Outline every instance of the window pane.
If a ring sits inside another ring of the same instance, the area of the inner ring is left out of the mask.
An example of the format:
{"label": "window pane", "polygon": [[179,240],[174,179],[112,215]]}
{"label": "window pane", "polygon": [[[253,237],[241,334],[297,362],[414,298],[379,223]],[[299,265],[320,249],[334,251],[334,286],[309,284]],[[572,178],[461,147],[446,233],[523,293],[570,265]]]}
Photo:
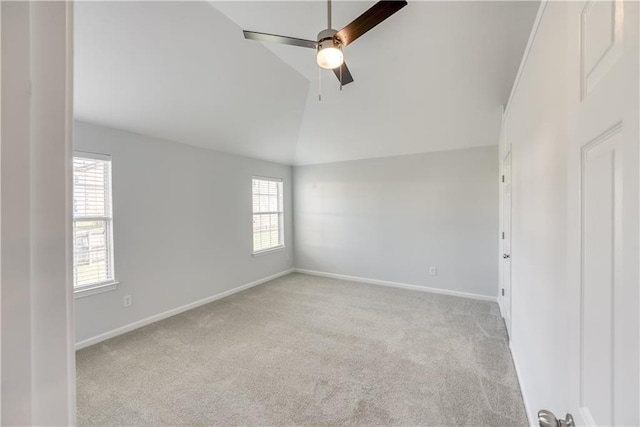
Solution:
{"label": "window pane", "polygon": [[260,180],[259,183],[259,190],[261,194],[267,194],[268,192],[268,181],[264,180]]}
{"label": "window pane", "polygon": [[270,225],[269,229],[272,230],[277,230],[279,226],[278,216],[280,215],[276,214],[271,214],[270,217]]}
{"label": "window pane", "polygon": [[73,166],[74,187],[73,188],[73,215],[75,218],[86,217],[107,217],[111,215],[110,196],[110,162],[108,161],[86,158],[74,157]]}
{"label": "window pane", "polygon": [[283,213],[282,194],[282,182],[273,180],[259,179],[254,178],[252,184],[253,218],[253,248],[254,252],[281,246],[283,241],[282,234],[282,217]]}
{"label": "window pane", "polygon": [[278,199],[277,195],[272,195],[268,196],[268,203],[269,203],[268,207],[268,211],[272,212],[276,212],[279,210],[278,207]]}
{"label": "window pane", "polygon": [[83,286],[112,280],[111,274],[109,241],[110,237],[109,222],[105,221],[74,221],[74,277],[76,286]]}
{"label": "window pane", "polygon": [[259,208],[259,212],[268,212],[269,208],[269,200],[267,195],[261,195],[260,198]]}
{"label": "window pane", "polygon": [[98,159],[87,157],[73,157],[73,215],[74,287],[80,287],[103,283],[113,280],[112,241],[111,172],[111,161],[107,159]]}
{"label": "window pane", "polygon": [[270,181],[268,187],[268,194],[273,195],[277,195],[277,189],[278,183],[273,181]]}

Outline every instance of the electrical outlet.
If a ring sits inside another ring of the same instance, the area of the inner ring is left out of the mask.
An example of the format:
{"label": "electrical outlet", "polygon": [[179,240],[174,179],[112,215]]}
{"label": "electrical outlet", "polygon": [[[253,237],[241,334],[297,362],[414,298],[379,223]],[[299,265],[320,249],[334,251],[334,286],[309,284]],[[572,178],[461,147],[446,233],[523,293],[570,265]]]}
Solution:
{"label": "electrical outlet", "polygon": [[124,298],[124,307],[128,307],[132,305],[132,296],[130,295],[125,295]]}
{"label": "electrical outlet", "polygon": [[429,271],[429,275],[432,276],[436,276],[437,274],[437,268],[435,267],[430,267]]}

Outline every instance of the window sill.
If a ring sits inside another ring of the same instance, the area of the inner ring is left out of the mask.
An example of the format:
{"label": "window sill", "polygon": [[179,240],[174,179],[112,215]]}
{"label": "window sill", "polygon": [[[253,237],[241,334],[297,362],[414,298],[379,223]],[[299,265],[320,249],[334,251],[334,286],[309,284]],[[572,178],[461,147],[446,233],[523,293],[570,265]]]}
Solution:
{"label": "window sill", "polygon": [[269,254],[276,252],[280,252],[285,250],[287,248],[283,245],[279,246],[263,250],[257,252],[253,252],[252,255],[253,257],[257,257]]}
{"label": "window sill", "polygon": [[107,292],[113,291],[117,289],[119,282],[114,281],[110,281],[89,286],[77,289],[74,289],[74,298],[76,299]]}

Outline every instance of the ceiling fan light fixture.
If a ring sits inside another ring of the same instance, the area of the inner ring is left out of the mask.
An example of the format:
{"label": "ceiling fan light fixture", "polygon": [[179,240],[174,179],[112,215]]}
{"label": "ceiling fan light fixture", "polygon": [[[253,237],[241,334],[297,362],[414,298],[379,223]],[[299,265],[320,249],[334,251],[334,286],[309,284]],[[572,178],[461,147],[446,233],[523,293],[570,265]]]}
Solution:
{"label": "ceiling fan light fixture", "polygon": [[340,42],[335,39],[336,30],[332,29],[322,30],[318,35],[318,40],[317,63],[321,68],[328,69],[334,69],[339,67],[343,64],[344,60]]}
{"label": "ceiling fan light fixture", "polygon": [[339,48],[333,47],[329,47],[327,48],[319,49],[317,56],[317,62],[320,67],[327,69],[334,69],[339,67],[343,64],[344,60],[343,53]]}

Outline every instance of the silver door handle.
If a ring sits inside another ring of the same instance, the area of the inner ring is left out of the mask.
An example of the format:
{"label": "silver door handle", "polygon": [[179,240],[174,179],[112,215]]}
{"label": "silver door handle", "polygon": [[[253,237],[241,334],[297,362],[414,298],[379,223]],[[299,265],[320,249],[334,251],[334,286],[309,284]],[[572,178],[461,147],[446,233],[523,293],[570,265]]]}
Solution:
{"label": "silver door handle", "polygon": [[544,409],[538,412],[538,419],[540,427],[575,427],[575,423],[573,418],[571,414],[567,412],[565,419],[558,420],[552,412]]}
{"label": "silver door handle", "polygon": [[503,254],[503,258],[506,259],[510,258],[510,255],[508,254]]}

